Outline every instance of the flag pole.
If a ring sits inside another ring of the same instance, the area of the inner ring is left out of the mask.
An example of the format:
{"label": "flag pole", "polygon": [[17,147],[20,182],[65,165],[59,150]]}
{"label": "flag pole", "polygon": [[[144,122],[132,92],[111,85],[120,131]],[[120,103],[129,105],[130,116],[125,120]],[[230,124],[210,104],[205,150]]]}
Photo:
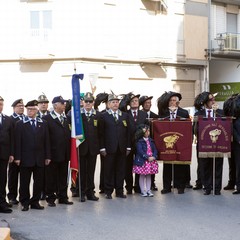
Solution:
{"label": "flag pole", "polygon": [[[72,132],[71,137],[73,141],[73,156],[76,156],[71,158],[72,167],[73,165],[76,170],[78,169],[78,173],[77,174],[79,187],[78,185],[79,195],[79,201],[81,201],[81,182],[80,165],[79,146],[84,139],[84,133],[82,124],[80,100],[80,84],[79,79],[81,79],[82,80],[84,75],[82,74],[74,74],[72,77],[72,89],[73,93],[72,106]],[[75,64],[74,67],[75,69]]]}
{"label": "flag pole", "polygon": [[78,167],[78,177],[79,191],[79,202],[81,202],[82,195],[81,186],[81,178],[80,175],[81,177],[80,170],[80,166],[81,168],[80,163],[80,159],[79,150],[79,146],[77,149],[77,153]]}

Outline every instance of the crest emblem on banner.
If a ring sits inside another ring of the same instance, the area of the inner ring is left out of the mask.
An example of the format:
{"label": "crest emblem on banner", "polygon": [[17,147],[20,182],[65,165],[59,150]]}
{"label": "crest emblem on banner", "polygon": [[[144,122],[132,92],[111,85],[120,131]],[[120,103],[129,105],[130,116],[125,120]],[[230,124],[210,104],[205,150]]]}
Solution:
{"label": "crest emblem on banner", "polygon": [[212,130],[209,132],[210,138],[212,142],[212,143],[216,143],[220,134],[221,134],[221,130],[219,129],[215,129],[213,130]]}
{"label": "crest emblem on banner", "polygon": [[174,134],[172,135],[170,135],[166,137],[164,137],[163,141],[165,142],[166,148],[173,148],[175,143],[178,141],[179,137],[178,135]]}

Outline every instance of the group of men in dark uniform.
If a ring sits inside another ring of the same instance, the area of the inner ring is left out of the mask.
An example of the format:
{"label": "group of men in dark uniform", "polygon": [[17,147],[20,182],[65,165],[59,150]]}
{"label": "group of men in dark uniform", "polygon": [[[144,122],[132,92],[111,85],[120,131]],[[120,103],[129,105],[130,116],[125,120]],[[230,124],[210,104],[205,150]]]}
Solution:
{"label": "group of men in dark uniform", "polygon": [[[24,116],[24,106],[22,98],[14,101],[12,105],[14,112],[10,118],[2,113],[4,100],[0,96],[0,212],[8,213],[12,212],[11,205],[18,204],[18,180],[20,175],[19,200],[22,206],[22,211],[28,211],[29,207],[40,210],[45,208],[38,201],[45,198],[49,207],[56,207],[56,198],[60,204],[73,204],[68,198],[67,192],[68,184],[68,172],[70,156],[70,137],[71,113],[66,115],[66,101],[60,95],[52,99],[53,111],[48,111],[48,100],[44,94],[36,100],[29,101],[25,106],[27,114]],[[151,126],[151,119],[157,118],[173,120],[179,117],[184,118],[189,118],[188,111],[181,108],[179,104],[182,97],[180,93],[172,92],[165,92],[158,100],[158,114],[151,112],[152,96],[142,96],[129,93],[124,108],[120,107],[121,99],[113,93],[104,95],[100,102],[97,95],[95,99],[92,93],[88,92],[83,96],[81,112],[85,137],[85,141],[79,145],[80,179],[73,193],[73,197],[81,197],[81,203],[87,200],[98,201],[99,199],[95,194],[94,176],[97,156],[100,152],[101,160],[100,193],[104,193],[106,199],[112,199],[112,194],[115,190],[116,197],[121,198],[128,197],[124,192],[124,180],[127,194],[140,193],[138,175],[133,179],[132,167],[136,149],[134,136],[138,125],[147,124]],[[174,164],[174,177],[172,173],[172,164],[163,164],[163,185],[162,194],[170,193],[172,188],[177,188],[179,194],[183,194],[185,188],[191,188],[190,181],[190,166]],[[194,190],[204,189],[204,194],[209,195],[212,189],[212,159],[202,159],[198,157],[198,177]],[[213,113],[214,95],[207,91],[196,97],[195,106],[197,111],[195,115],[212,117]],[[216,169],[216,176],[215,194],[219,196],[221,188],[223,160],[218,159]],[[33,194],[30,199],[29,186],[33,174]],[[157,191],[154,174],[152,177],[152,184],[151,189]],[[98,106],[102,103],[107,105],[102,112],[98,112]],[[6,191],[7,175],[8,177],[8,196],[9,202],[6,201]],[[193,124],[194,132],[197,136],[197,123]],[[217,110],[218,116],[224,116],[223,111]],[[236,195],[240,190],[240,183]],[[236,120],[236,129],[238,123]]]}
{"label": "group of men in dark uniform", "polygon": [[[47,109],[48,100],[45,95],[42,95],[36,100],[29,101],[25,106],[27,115],[23,115],[24,109],[23,99],[17,99],[12,105],[14,112],[10,118],[2,113],[4,100],[1,96],[0,101],[0,113],[1,117],[0,132],[0,189],[0,212],[7,213],[12,213],[11,205],[18,204],[17,198],[19,193],[19,200],[22,206],[22,211],[28,211],[29,207],[40,210],[45,209],[39,202],[42,193],[46,193],[48,206],[52,207],[56,206],[55,201],[58,197],[59,204],[74,204],[68,200],[67,192],[68,184],[67,180],[68,176],[68,165],[70,158],[70,124],[71,120],[65,114],[65,105],[66,101],[60,95],[52,99],[53,109],[50,113]],[[33,178],[33,185],[32,196],[30,196],[29,188],[31,177]],[[7,175],[8,177],[8,195],[9,202],[6,201],[6,191]],[[8,173],[7,172],[8,162],[9,164]]]}

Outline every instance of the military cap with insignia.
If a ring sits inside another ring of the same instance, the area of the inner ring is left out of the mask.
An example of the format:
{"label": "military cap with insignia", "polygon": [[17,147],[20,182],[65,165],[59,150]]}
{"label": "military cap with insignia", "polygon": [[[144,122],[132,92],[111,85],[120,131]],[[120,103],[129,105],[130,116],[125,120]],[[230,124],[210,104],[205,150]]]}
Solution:
{"label": "military cap with insignia", "polygon": [[18,99],[14,101],[11,106],[13,107],[17,107],[15,106],[20,103],[21,104],[23,104],[23,99]]}
{"label": "military cap with insignia", "polygon": [[57,96],[53,98],[52,103],[58,103],[58,102],[63,104],[64,103],[68,101],[69,100],[65,100],[61,97],[63,96]]}
{"label": "military cap with insignia", "polygon": [[32,100],[28,102],[27,103],[25,106],[26,107],[33,107],[38,105],[38,101],[36,100]]}
{"label": "military cap with insignia", "polygon": [[117,95],[113,94],[109,94],[108,97],[108,101],[119,100],[120,100]]}
{"label": "military cap with insignia", "polygon": [[39,96],[38,99],[38,103],[49,103],[49,101],[45,94],[43,94]]}
{"label": "military cap with insignia", "polygon": [[142,95],[139,99],[139,105],[143,105],[145,101],[150,100],[154,97],[153,96],[149,96],[144,95],[143,97]]}
{"label": "military cap with insignia", "polygon": [[4,101],[4,100],[0,95],[0,101]]}
{"label": "military cap with insignia", "polygon": [[88,92],[86,93],[85,94],[83,98],[84,101],[94,101],[94,97],[92,93]]}

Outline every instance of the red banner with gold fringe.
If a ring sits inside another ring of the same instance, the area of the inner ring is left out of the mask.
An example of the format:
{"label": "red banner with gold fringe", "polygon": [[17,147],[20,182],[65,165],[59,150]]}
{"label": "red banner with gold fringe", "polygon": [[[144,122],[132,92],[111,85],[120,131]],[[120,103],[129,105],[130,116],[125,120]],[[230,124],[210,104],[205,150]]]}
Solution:
{"label": "red banner with gold fringe", "polygon": [[152,121],[153,133],[153,137],[155,141],[156,146],[159,152],[159,159],[165,163],[184,164],[190,164],[192,155],[192,121],[188,120],[176,120],[172,121],[166,120],[156,120]]}
{"label": "red banner with gold fringe", "polygon": [[198,120],[198,147],[199,157],[203,158],[214,157],[231,157],[231,150],[232,128],[232,118],[207,118],[199,117]]}

